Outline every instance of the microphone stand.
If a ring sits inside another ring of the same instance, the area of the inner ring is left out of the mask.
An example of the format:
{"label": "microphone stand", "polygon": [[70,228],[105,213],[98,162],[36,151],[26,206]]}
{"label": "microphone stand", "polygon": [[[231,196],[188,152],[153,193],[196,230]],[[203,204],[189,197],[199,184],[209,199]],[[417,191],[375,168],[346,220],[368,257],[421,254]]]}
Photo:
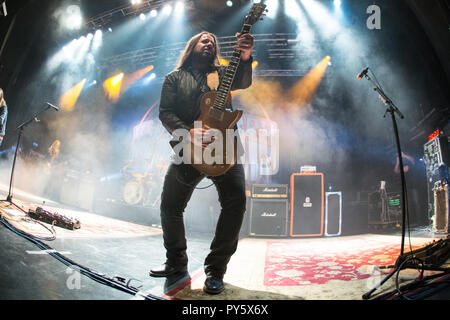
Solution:
{"label": "microphone stand", "polygon": [[388,107],[384,115],[385,118],[387,113],[390,113],[393,125],[399,160],[400,172],[401,179],[402,209],[402,224],[401,247],[400,254],[396,261],[394,266],[394,270],[374,288],[368,292],[363,295],[363,299],[369,299],[373,292],[375,291],[396,273],[396,272],[405,267],[404,245],[405,237],[406,206],[406,195],[405,190],[406,182],[404,169],[403,164],[401,147],[396,118],[395,116],[396,112],[400,118],[404,119],[403,115],[400,111],[395,105],[387,96],[381,88],[370,78],[366,72],[364,75],[365,78],[374,85],[374,89],[378,94],[383,103]]}
{"label": "microphone stand", "polygon": [[25,127],[34,121],[38,122],[39,121],[37,117],[42,113],[47,110],[47,109],[52,108],[58,111],[58,108],[54,106],[47,102],[47,106],[38,112],[34,115],[28,120],[17,127],[16,130],[19,130],[14,157],[13,160],[12,169],[10,179],[9,192],[6,200],[2,200],[2,201],[6,201],[15,206],[19,208],[21,208],[12,201],[13,196],[12,191],[13,182],[15,167],[17,157],[21,139]]}

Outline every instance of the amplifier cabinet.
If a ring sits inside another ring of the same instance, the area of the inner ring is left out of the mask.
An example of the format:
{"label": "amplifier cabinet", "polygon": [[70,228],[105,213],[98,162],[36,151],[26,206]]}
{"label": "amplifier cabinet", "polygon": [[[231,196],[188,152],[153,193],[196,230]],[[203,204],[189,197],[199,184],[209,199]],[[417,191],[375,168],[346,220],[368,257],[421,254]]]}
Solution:
{"label": "amplifier cabinet", "polygon": [[341,235],[342,231],[342,192],[326,192],[325,195],[325,236],[337,236]]}
{"label": "amplifier cabinet", "polygon": [[252,198],[287,198],[288,196],[288,185],[286,184],[254,184],[252,187]]}
{"label": "amplifier cabinet", "polygon": [[290,185],[291,196],[290,233],[290,237],[303,237],[322,236],[324,232],[324,177],[322,173],[296,173],[291,175]]}
{"label": "amplifier cabinet", "polygon": [[434,191],[434,199],[435,213],[433,219],[433,232],[438,233],[448,234],[450,231],[450,223],[449,225],[450,214],[449,209],[450,205],[450,201],[448,184],[444,184],[434,188],[433,193]]}
{"label": "amplifier cabinet", "polygon": [[252,198],[250,201],[250,225],[249,236],[268,236],[283,237],[287,236],[288,228],[288,199],[256,199]]}
{"label": "amplifier cabinet", "polygon": [[80,178],[76,176],[72,175],[66,175],[61,184],[60,191],[59,200],[61,203],[84,209],[89,211],[93,210],[94,195],[95,191],[95,187],[94,182]]}

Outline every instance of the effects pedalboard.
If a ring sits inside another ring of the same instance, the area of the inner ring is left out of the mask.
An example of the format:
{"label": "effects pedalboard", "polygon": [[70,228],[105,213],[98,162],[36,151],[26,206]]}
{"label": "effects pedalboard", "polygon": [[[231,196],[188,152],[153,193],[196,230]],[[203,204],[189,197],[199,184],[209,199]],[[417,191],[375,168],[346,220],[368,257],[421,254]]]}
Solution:
{"label": "effects pedalboard", "polygon": [[79,220],[63,216],[57,213],[53,213],[45,210],[40,207],[37,207],[34,212],[31,208],[28,213],[31,218],[60,227],[71,230],[80,229],[80,224]]}

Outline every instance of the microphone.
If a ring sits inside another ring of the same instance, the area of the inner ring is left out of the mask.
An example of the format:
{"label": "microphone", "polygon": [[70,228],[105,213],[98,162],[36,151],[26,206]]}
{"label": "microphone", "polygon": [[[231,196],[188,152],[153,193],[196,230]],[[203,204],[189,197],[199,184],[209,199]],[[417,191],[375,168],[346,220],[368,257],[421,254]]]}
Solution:
{"label": "microphone", "polygon": [[364,69],[361,73],[357,75],[357,80],[361,80],[363,77],[364,76],[366,75],[369,69],[369,67],[368,67]]}
{"label": "microphone", "polygon": [[57,111],[59,111],[59,108],[58,107],[51,104],[47,102],[47,105]]}

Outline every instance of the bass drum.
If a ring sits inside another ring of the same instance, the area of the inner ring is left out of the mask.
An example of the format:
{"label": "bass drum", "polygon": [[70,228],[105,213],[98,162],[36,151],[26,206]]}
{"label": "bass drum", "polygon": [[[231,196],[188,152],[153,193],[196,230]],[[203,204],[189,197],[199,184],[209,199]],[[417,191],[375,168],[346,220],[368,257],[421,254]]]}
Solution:
{"label": "bass drum", "polygon": [[123,198],[125,202],[129,205],[136,205],[142,202],[144,195],[144,187],[141,182],[135,181],[134,182],[133,180],[126,183],[123,190]]}

